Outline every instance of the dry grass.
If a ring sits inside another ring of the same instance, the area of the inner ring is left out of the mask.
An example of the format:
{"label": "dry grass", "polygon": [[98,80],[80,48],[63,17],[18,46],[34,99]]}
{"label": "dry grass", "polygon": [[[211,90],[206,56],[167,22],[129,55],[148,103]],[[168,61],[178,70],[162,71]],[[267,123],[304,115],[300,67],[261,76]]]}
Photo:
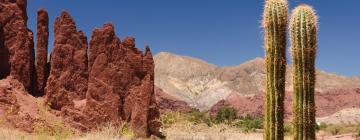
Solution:
{"label": "dry grass", "polygon": [[215,125],[210,127],[204,124],[195,125],[187,124],[177,124],[169,128],[166,128],[164,133],[167,137],[167,139],[172,140],[236,140],[240,139],[245,140],[261,140],[262,138],[262,134],[260,133],[245,133],[238,130],[225,125]]}
{"label": "dry grass", "polygon": [[[262,136],[261,132],[251,133],[245,133],[240,129],[230,126],[226,124],[214,124],[210,126],[206,122],[202,117],[198,118],[198,116],[193,114],[189,115],[185,115],[180,113],[174,113],[162,117],[161,121],[163,121],[164,125],[162,129],[163,133],[166,135],[168,140],[231,140],[235,139],[248,140],[261,140]],[[100,140],[127,140],[134,139],[135,135],[126,125],[119,127],[113,127],[112,125],[108,125],[97,131],[83,134],[75,133],[49,133],[47,128],[37,128],[42,131],[38,131],[32,134],[31,134],[8,128],[0,128],[0,139],[13,140]],[[63,127],[59,127],[61,128],[55,130],[62,130],[63,132]]]}
{"label": "dry grass", "polygon": [[107,125],[101,129],[95,132],[88,133],[72,138],[68,139],[70,140],[109,140],[130,140],[135,138],[135,135],[133,131],[131,131],[127,125],[128,124],[125,124],[120,127],[114,127],[111,125]]}
{"label": "dry grass", "polygon": [[[39,131],[31,134],[14,129],[8,128],[0,127],[0,140],[129,140],[134,139],[135,135],[127,126],[126,124],[125,124],[120,127],[113,127],[112,125],[108,125],[102,128],[97,131],[88,133],[70,133],[72,134],[66,133],[51,133],[46,131]],[[43,128],[43,130],[45,130],[48,128]],[[71,130],[67,130],[64,132],[69,131]]]}
{"label": "dry grass", "polygon": [[[209,123],[207,117],[200,114],[194,114],[170,113],[162,116],[161,121],[164,124],[162,130],[167,140],[262,140],[263,138],[262,130],[251,131],[247,132],[237,126],[232,125],[228,123]],[[32,134],[26,133],[21,131],[8,128],[0,127],[0,140],[100,140],[132,140],[136,137],[126,124],[119,127],[115,127],[110,124],[96,131],[87,133],[67,133],[73,130],[63,130],[67,127],[60,127],[63,125],[59,125],[60,128],[55,128],[59,130],[59,133],[51,133],[47,132],[47,128],[38,128],[43,131],[37,131]],[[339,126],[329,125],[327,126],[321,126],[317,138],[329,140],[341,138],[354,138],[354,131],[358,131],[360,137],[360,129],[359,125],[345,126]],[[290,140],[292,136],[288,135],[284,140]],[[333,131],[338,131],[338,136],[330,136],[336,133]],[[149,138],[153,140],[157,138]]]}
{"label": "dry grass", "polygon": [[6,128],[0,128],[0,139],[5,140],[37,140],[38,138],[38,137],[27,133],[21,132],[17,130],[14,130]]}
{"label": "dry grass", "polygon": [[247,133],[238,128],[223,123],[219,124],[209,124],[207,120],[208,119],[200,118],[193,117],[202,115],[189,115],[178,113],[170,113],[163,116],[161,120],[164,125],[163,132],[168,140],[240,140],[262,140],[262,133],[260,132]]}

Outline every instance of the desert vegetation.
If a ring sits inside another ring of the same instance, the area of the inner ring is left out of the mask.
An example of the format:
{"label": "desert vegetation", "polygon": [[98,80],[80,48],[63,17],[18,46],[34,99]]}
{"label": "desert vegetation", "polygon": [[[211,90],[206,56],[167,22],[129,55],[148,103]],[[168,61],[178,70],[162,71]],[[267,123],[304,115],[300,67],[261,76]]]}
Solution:
{"label": "desert vegetation", "polygon": [[288,6],[286,0],[268,0],[265,5],[263,18],[264,36],[264,43],[266,55],[265,57],[266,65],[266,91],[265,106],[266,104],[265,113],[265,139],[270,140],[279,140],[283,139],[284,135],[283,129],[284,107],[285,85],[286,61],[286,33],[288,13]]}
{"label": "desert vegetation", "polygon": [[[0,139],[7,140],[90,140],[109,139],[115,140],[120,139],[124,140],[129,139],[134,139],[136,135],[135,134],[127,125],[122,125],[119,127],[113,127],[115,126],[108,124],[110,125],[105,125],[104,127],[100,128],[96,131],[91,132],[87,133],[82,133],[78,132],[74,133],[70,133],[66,134],[66,133],[59,132],[59,134],[50,134],[49,131],[38,131],[34,133],[28,133],[15,129],[3,127],[0,128]],[[71,130],[66,130],[69,131]]]}
{"label": "desert vegetation", "polygon": [[[293,66],[293,109],[293,134],[295,140],[310,139],[316,139],[315,130],[315,101],[314,97],[315,81],[315,63],[317,43],[317,17],[313,9],[307,5],[300,5],[294,9],[291,15],[290,26],[289,28],[291,44],[291,50]],[[280,140],[284,138],[284,104],[286,61],[286,36],[288,20],[287,17],[288,15],[287,0],[267,0],[265,4],[263,19],[264,37],[264,43],[266,55],[266,73],[265,124],[265,134],[264,136],[266,140]]]}
{"label": "desert vegetation", "polygon": [[314,97],[315,79],[315,62],[317,43],[317,18],[315,13],[313,9],[309,6],[305,5],[301,5],[294,9],[291,16],[290,26],[291,48],[293,64],[293,69],[294,95],[294,107],[293,111],[294,117],[293,121],[294,127],[294,139],[315,139],[315,124],[316,126],[315,117],[315,101]]}
{"label": "desert vegetation", "polygon": [[[242,117],[238,117],[236,113],[232,107],[222,107],[214,116],[210,116],[208,113],[195,110],[186,113],[182,112],[172,112],[164,113],[159,120],[163,123],[162,131],[166,135],[166,139],[178,139],[191,140],[207,138],[208,139],[232,139],[240,137],[245,140],[261,140],[264,130],[263,117],[254,117],[248,116]],[[34,133],[28,133],[14,129],[3,127],[0,128],[0,139],[15,140],[64,140],[62,139],[71,140],[86,140],[109,139],[117,140],[136,139],[136,135],[126,123],[118,126],[115,126],[111,124],[106,124],[95,131],[84,133],[77,131],[59,123],[54,123],[51,129],[47,126],[39,125]],[[340,125],[342,124],[335,125],[321,124],[316,126],[316,131],[319,138],[327,138],[336,135],[348,135],[350,134],[355,137],[360,137],[359,133],[360,131],[360,125]],[[288,140],[292,139],[294,133],[296,133],[292,127],[291,122],[284,121],[284,139]],[[160,138],[152,137],[148,139],[158,139]]]}

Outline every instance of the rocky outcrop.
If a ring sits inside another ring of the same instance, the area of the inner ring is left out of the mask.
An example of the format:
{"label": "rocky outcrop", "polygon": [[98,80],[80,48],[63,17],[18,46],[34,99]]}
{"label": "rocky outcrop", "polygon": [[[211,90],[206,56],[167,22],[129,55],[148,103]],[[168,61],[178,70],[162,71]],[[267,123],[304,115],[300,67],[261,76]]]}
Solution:
{"label": "rocky outcrop", "polygon": [[27,0],[0,0],[0,16],[1,28],[0,37],[1,35],[0,44],[0,57],[1,61],[0,64],[1,68],[0,72],[0,78],[6,78],[9,74],[21,82],[29,92],[32,90],[32,84],[34,65],[33,33],[27,28],[27,17],[26,10]]}
{"label": "rocky outcrop", "polygon": [[87,56],[87,39],[83,32],[77,31],[75,23],[71,16],[67,12],[63,11],[60,17],[57,17],[54,24],[54,28],[55,40],[50,62],[51,68],[48,80],[47,81],[45,91],[47,102],[52,109],[61,110],[62,107],[67,106],[73,106],[73,101],[85,99],[87,88],[88,81]]}
{"label": "rocky outcrop", "polygon": [[57,122],[63,122],[61,118],[56,116],[48,111],[48,106],[42,106],[43,102],[43,98],[36,98],[30,95],[26,90],[22,83],[15,79],[11,76],[9,76],[5,79],[0,80],[0,120],[2,120],[2,127],[15,128],[23,131],[30,132],[34,132],[38,128],[44,128],[49,130],[49,134],[57,130],[50,129],[58,126],[61,127],[65,126],[66,128],[71,129],[68,124],[64,124],[58,125]]}
{"label": "rocky outcrop", "polygon": [[21,107],[20,102],[17,96],[29,96],[24,87],[22,83],[10,76],[9,75],[6,79],[0,80],[0,118],[6,120],[5,125],[10,126],[16,127],[17,128],[21,128],[26,131],[32,131],[31,125],[33,125],[33,121],[34,119],[30,117],[27,117],[25,113],[20,111]]}
{"label": "rocky outcrop", "polygon": [[44,90],[49,73],[49,69],[47,63],[48,50],[48,46],[49,28],[48,29],[49,19],[48,14],[46,10],[44,9],[39,9],[37,15],[37,24],[36,45],[36,61],[35,65],[36,69],[36,80],[33,94],[37,96],[41,96],[44,94]]}
{"label": "rocky outcrop", "polygon": [[[45,9],[38,10],[36,53],[37,51],[36,66],[34,64],[34,53],[32,33],[27,27],[26,0],[0,0],[0,67],[0,120],[3,116],[3,112],[14,109],[13,115],[6,116],[15,127],[28,127],[30,132],[35,122],[39,121],[39,110],[37,99],[30,95],[39,96],[45,95],[43,104],[50,107],[49,111],[59,116],[72,126],[87,131],[96,129],[107,123],[118,124],[126,121],[139,137],[146,137],[152,135],[163,137],[159,130],[161,125],[159,121],[160,113],[157,107],[154,91],[154,60],[150,50],[147,46],[144,53],[135,47],[135,38],[127,37],[122,42],[116,35],[113,25],[105,24],[103,28],[94,30],[90,43],[89,58],[87,52],[88,46],[87,39],[84,33],[77,30],[75,23],[71,16],[65,11],[54,21],[54,46],[50,56],[50,62],[47,62],[47,51],[49,32],[49,18]],[[1,80],[7,77],[11,77],[3,82],[7,85],[2,85]]]}
{"label": "rocky outcrop", "polygon": [[115,64],[120,63],[126,61],[115,58],[121,55],[119,46],[120,42],[120,39],[116,37],[113,26],[108,24],[101,29],[94,29],[92,37],[90,42],[89,55],[89,77],[88,90],[86,96],[86,105],[84,109],[85,115],[82,124],[85,124],[86,129],[91,129],[97,126],[110,121],[114,122],[118,122],[120,121],[119,117],[121,112],[120,108],[121,104],[121,101],[117,90],[114,86],[119,83],[121,77],[119,77],[122,72],[118,71],[122,68]]}
{"label": "rocky outcrop", "polygon": [[130,39],[134,45],[127,45],[126,43],[129,38],[125,38],[123,45],[127,51],[127,60],[131,69],[133,70],[132,74],[132,78],[130,81],[131,84],[128,87],[127,95],[124,99],[123,118],[129,121],[130,125],[135,131],[140,136],[148,136],[149,134],[153,134],[159,137],[162,137],[162,135],[159,131],[161,124],[159,121],[160,113],[157,107],[154,91],[154,66],[155,68],[153,57],[149,47],[145,47],[145,53],[143,54],[138,49],[134,48],[135,44],[135,39],[130,38]]}
{"label": "rocky outcrop", "polygon": [[191,108],[186,102],[179,99],[175,97],[170,95],[171,94],[166,93],[161,89],[155,86],[155,89],[156,101],[158,105],[158,107],[161,113],[172,112],[190,112],[191,110]]}
{"label": "rocky outcrop", "polygon": [[86,96],[86,104],[83,109],[85,116],[81,116],[83,125],[88,129],[96,128],[98,126],[107,122],[116,122],[127,121],[139,137],[145,137],[151,134],[160,136],[159,129],[160,125],[157,121],[159,117],[159,113],[156,107],[154,89],[154,64],[150,50],[147,47],[144,55],[139,49],[135,48],[135,38],[124,38],[123,44],[115,34],[113,25],[109,24],[105,24],[102,28],[94,30],[90,43],[89,54],[89,77],[88,90]]}

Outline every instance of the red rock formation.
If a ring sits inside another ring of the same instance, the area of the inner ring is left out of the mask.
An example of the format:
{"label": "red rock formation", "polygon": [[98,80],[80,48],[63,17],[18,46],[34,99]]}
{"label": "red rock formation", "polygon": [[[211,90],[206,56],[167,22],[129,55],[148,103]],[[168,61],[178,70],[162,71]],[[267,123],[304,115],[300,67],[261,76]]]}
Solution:
{"label": "red rock formation", "polygon": [[[16,96],[20,93],[20,94],[27,95],[23,93],[26,93],[24,86],[18,81],[9,75],[6,79],[0,80],[0,109],[1,115],[0,115],[2,119],[9,119],[7,120],[5,125],[9,125],[17,127],[21,127],[21,124],[24,124],[24,122],[20,123],[21,119],[19,121],[20,116],[18,116],[18,115],[20,108],[19,102]],[[27,131],[31,130],[29,127]],[[30,122],[25,122],[28,123],[32,123]]]}
{"label": "red rock formation", "polygon": [[[340,89],[336,90],[330,91],[324,93],[316,92],[315,96],[316,108],[316,117],[322,117],[326,116],[331,115],[343,109],[350,108],[360,108],[360,93],[359,89],[353,89],[351,90]],[[214,105],[209,111],[210,115],[215,115],[218,110],[223,106],[227,106],[228,105],[234,107],[237,111],[239,116],[248,116],[246,115],[254,116],[262,116],[263,112],[263,105],[264,101],[263,96],[265,94],[257,94],[254,96],[248,97],[240,96],[236,94],[232,94],[227,97],[227,100],[223,100]],[[292,109],[292,93],[287,92],[285,98],[285,118],[291,119]]]}
{"label": "red rock formation", "polygon": [[[94,29],[92,37],[90,42],[89,55],[89,78],[88,89],[86,97],[87,101],[86,102],[85,112],[86,116],[92,116],[85,118],[83,124],[89,128],[96,128],[97,126],[110,121],[113,122],[120,122],[121,105],[120,94],[118,93],[126,90],[124,89],[120,89],[119,84],[123,83],[125,86],[126,82],[126,78],[130,77],[130,75],[125,75],[128,73],[125,73],[128,69],[125,64],[124,53],[120,51],[120,39],[116,37],[113,26],[107,23],[102,29]],[[119,67],[121,62],[124,67]]]}
{"label": "red rock formation", "polygon": [[146,47],[144,55],[141,55],[141,53],[138,49],[134,48],[135,44],[135,39],[131,38],[125,38],[123,45],[127,50],[127,58],[130,65],[134,71],[132,81],[134,82],[129,87],[128,95],[125,97],[123,110],[125,116],[122,116],[129,121],[130,125],[138,135],[143,137],[152,134],[161,137],[162,134],[159,131],[161,124],[158,120],[160,117],[160,113],[157,107],[154,91],[154,63],[151,51],[150,51],[149,47]]}
{"label": "red rock formation", "polygon": [[0,78],[4,78],[10,74],[16,79],[23,83],[25,87],[28,91],[31,91],[33,75],[34,65],[34,52],[33,45],[34,47],[33,39],[33,35],[31,31],[27,27],[26,0],[16,0],[18,1],[10,0],[0,0],[0,21],[2,24],[1,30],[0,49],[0,57],[1,61],[0,65],[2,70],[0,72]]}
{"label": "red rock formation", "polygon": [[73,100],[80,100],[84,99],[86,94],[87,88],[88,77],[87,60],[87,41],[86,37],[83,32],[77,30],[74,21],[68,13],[64,11],[61,14],[61,16],[56,18],[54,26],[55,36],[55,40],[50,62],[51,68],[48,80],[46,85],[45,92],[47,101],[51,106],[52,109],[61,110],[62,107],[67,106],[73,106]]}
{"label": "red rock formation", "polygon": [[[32,32],[27,29],[26,0],[0,0],[0,54],[1,78],[5,78],[9,75],[20,81],[24,85],[27,90],[31,90],[34,84],[34,95],[41,96],[44,89],[45,97],[45,105],[49,104],[51,109],[57,110],[65,121],[83,130],[92,130],[108,122],[115,124],[119,122],[128,122],[131,128],[136,132],[138,137],[146,137],[151,134],[161,136],[159,129],[162,124],[158,121],[160,113],[157,107],[154,91],[154,63],[152,55],[148,46],[144,54],[139,49],[135,48],[135,39],[130,37],[125,38],[123,44],[115,34],[114,27],[110,24],[105,24],[103,28],[94,30],[90,45],[90,54],[88,60],[87,53],[87,40],[83,32],[77,31],[75,22],[67,12],[62,12],[60,17],[56,18],[54,25],[54,31],[55,37],[54,46],[50,60],[50,66],[47,62],[48,24],[49,20],[46,10],[39,10],[38,14],[37,41],[37,50],[36,73],[33,73],[34,69],[34,54]],[[12,104],[17,105],[15,95],[25,95],[27,94],[16,94],[5,91],[8,90],[4,88],[0,90],[0,98]],[[24,107],[31,106],[37,103],[32,101],[24,103]],[[20,113],[30,109],[25,109],[21,110],[21,107],[14,106]],[[25,121],[29,126],[34,119]],[[0,100],[0,112],[2,105],[2,100]],[[14,120],[17,120],[17,115],[15,112]],[[49,75],[46,71],[50,69]],[[31,77],[38,74],[38,77]],[[26,99],[21,97],[21,101]]]}
{"label": "red rock formation", "polygon": [[89,81],[86,99],[86,106],[83,108],[85,116],[73,117],[73,121],[81,117],[81,123],[88,129],[96,128],[100,125],[110,121],[114,123],[124,121],[129,122],[130,126],[134,129],[138,136],[142,137],[146,137],[152,134],[160,136],[159,129],[161,124],[156,121],[160,115],[155,103],[154,86],[154,64],[150,50],[147,47],[145,54],[135,47],[135,43],[133,38],[126,38],[122,44],[120,40],[115,34],[114,27],[110,24],[105,24],[102,28],[94,30],[90,43],[89,56]]}
{"label": "red rock formation", "polygon": [[44,90],[48,76],[49,69],[47,66],[48,45],[49,29],[48,30],[49,19],[47,11],[44,9],[40,9],[39,11],[38,9],[37,22],[36,49],[36,66],[35,64],[36,70],[36,81],[34,89],[34,95],[38,96],[42,96],[44,94]]}
{"label": "red rock formation", "polygon": [[186,102],[176,98],[176,97],[169,95],[171,94],[166,93],[161,89],[155,86],[155,91],[156,99],[158,106],[159,109],[161,113],[170,112],[190,112],[191,110],[191,108]]}
{"label": "red rock formation", "polygon": [[[25,89],[22,83],[15,79],[11,76],[9,76],[5,79],[0,80],[0,120],[3,120],[1,126],[11,128],[16,128],[23,131],[30,132],[34,132],[34,130],[40,126],[43,128],[54,128],[54,121],[62,121],[61,118],[54,115],[46,112],[48,106],[42,106],[38,104],[43,102],[43,98],[36,98],[30,95]],[[50,133],[55,132],[50,129],[47,129]],[[68,127],[68,124],[62,124],[62,126]]]}

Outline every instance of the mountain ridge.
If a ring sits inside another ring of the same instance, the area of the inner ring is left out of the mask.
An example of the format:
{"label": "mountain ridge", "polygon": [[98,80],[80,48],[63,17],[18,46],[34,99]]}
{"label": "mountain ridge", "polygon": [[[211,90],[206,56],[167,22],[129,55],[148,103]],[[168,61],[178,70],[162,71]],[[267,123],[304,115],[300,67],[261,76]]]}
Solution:
{"label": "mountain ridge", "polygon": [[[154,56],[155,64],[155,85],[162,89],[166,92],[186,102],[191,106],[203,111],[210,109],[210,107],[218,102],[218,101],[226,99],[231,94],[236,94],[242,96],[252,96],[264,92],[265,73],[264,66],[264,58],[259,57],[245,62],[236,66],[228,66],[222,67],[212,64],[200,59],[187,56],[178,55],[167,52],[161,52]],[[328,73],[321,70],[317,70],[317,77],[316,92],[325,92],[336,89],[351,89],[360,87],[360,78],[355,76],[353,77],[349,77],[333,73]],[[291,65],[287,65],[286,86],[286,91],[292,91],[292,72]]]}

